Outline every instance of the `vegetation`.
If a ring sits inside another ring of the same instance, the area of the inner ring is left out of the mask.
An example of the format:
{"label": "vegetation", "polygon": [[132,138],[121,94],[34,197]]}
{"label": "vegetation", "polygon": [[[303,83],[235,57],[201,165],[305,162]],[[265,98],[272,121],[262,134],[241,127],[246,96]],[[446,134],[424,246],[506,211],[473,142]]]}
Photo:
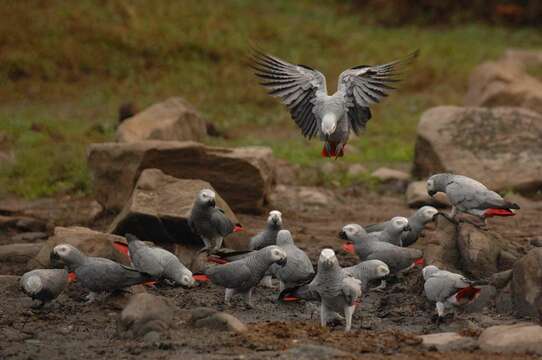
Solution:
{"label": "vegetation", "polygon": [[290,61],[316,67],[327,75],[329,89],[334,91],[337,75],[348,66],[389,61],[420,48],[421,55],[400,90],[376,108],[365,135],[349,144],[351,152],[341,161],[362,163],[367,166],[407,162],[412,159],[416,125],[421,113],[431,106],[462,103],[469,73],[476,64],[497,57],[508,47],[541,48],[542,30],[498,28],[482,25],[463,25],[459,27],[429,28],[406,27],[386,28],[367,24],[371,15],[340,1],[313,2],[309,1],[190,0],[174,1],[81,0],[76,2],[52,1],[9,0],[0,4],[0,130],[6,138],[0,149],[8,147],[14,151],[16,161],[0,165],[0,190],[35,197],[64,192],[91,192],[84,151],[88,143],[113,139],[118,105],[131,100],[141,108],[170,96],[180,95],[195,105],[203,115],[228,135],[227,139],[210,139],[210,143],[226,145],[259,144],[272,146],[276,155],[304,166],[317,166],[325,161],[319,157],[321,143],[303,140],[284,108],[260,88],[246,65],[247,46],[251,41],[267,51]]}

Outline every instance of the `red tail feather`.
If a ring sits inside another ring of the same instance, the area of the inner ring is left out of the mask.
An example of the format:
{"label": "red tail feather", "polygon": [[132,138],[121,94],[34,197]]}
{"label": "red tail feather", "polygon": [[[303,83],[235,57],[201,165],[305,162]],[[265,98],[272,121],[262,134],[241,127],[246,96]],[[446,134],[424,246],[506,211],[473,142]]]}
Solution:
{"label": "red tail feather", "polygon": [[418,266],[422,266],[422,268],[425,264],[424,258],[422,257],[420,258],[415,260],[414,263],[414,264]]}
{"label": "red tail feather", "polygon": [[323,148],[321,153],[322,157],[329,157],[333,156],[328,152],[326,145],[324,144]]}
{"label": "red tail feather", "polygon": [[113,247],[118,251],[127,256],[129,256],[129,250],[127,244],[120,242],[115,241],[114,243],[113,241]]}
{"label": "red tail feather", "polygon": [[233,230],[234,233],[240,232],[244,231],[244,228],[240,225],[236,225]]}
{"label": "red tail feather", "polygon": [[474,286],[469,286],[458,291],[455,296],[458,302],[469,302],[475,299],[479,294],[481,290],[480,288],[472,287]]}
{"label": "red tail feather", "polygon": [[74,272],[70,272],[69,274],[68,272],[68,281],[71,282],[75,282],[77,278]]}
{"label": "red tail feather", "polygon": [[484,217],[503,216],[514,216],[515,214],[514,212],[508,209],[503,209],[491,208],[484,211]]}
{"label": "red tail feather", "polygon": [[351,243],[347,243],[342,246],[342,249],[348,253],[355,254],[355,249],[353,244]]}
{"label": "red tail feather", "polygon": [[200,282],[205,282],[209,281],[209,279],[207,275],[203,274],[194,274],[193,277],[194,280]]}
{"label": "red tail feather", "polygon": [[208,256],[207,259],[208,262],[219,264],[225,264],[229,262],[225,259],[214,256]]}
{"label": "red tail feather", "polygon": [[282,299],[282,301],[289,302],[299,301],[300,299],[298,297],[290,295],[286,296]]}

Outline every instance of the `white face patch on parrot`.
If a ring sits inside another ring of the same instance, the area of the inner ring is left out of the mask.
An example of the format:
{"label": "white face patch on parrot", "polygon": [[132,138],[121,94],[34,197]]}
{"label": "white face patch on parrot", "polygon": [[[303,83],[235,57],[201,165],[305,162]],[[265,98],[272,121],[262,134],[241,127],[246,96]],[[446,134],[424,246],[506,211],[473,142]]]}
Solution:
{"label": "white face patch on parrot", "polygon": [[323,249],[321,252],[319,260],[320,263],[330,266],[331,265],[336,261],[336,257],[335,252],[331,249]]}
{"label": "white face patch on parrot", "polygon": [[65,244],[54,246],[53,253],[57,255],[61,258],[66,258],[72,251],[72,246]]}
{"label": "white face patch on parrot", "polygon": [[395,217],[391,220],[393,228],[398,231],[403,231],[403,230],[408,224],[408,219],[403,217]]}
{"label": "white face patch on parrot", "polygon": [[426,185],[428,193],[436,192],[435,191],[435,187],[434,180],[430,178],[429,178],[426,183]]}
{"label": "white face patch on parrot", "polygon": [[362,229],[362,228],[360,225],[356,224],[350,224],[343,227],[343,230],[346,234],[349,239],[354,236],[360,233]]}
{"label": "white face patch on parrot", "polygon": [[422,209],[422,214],[423,220],[428,221],[432,220],[434,216],[438,213],[438,210],[436,208],[429,206],[424,206]]}
{"label": "white face patch on parrot", "polygon": [[440,270],[437,267],[433,265],[428,265],[430,266],[427,266],[422,269],[422,273],[424,280],[426,280],[434,273]]}
{"label": "white face patch on parrot", "polygon": [[389,267],[385,264],[381,265],[379,265],[376,270],[377,275],[381,277],[387,276],[390,272]]}
{"label": "white face patch on parrot", "polygon": [[269,216],[267,220],[268,223],[274,223],[278,225],[282,225],[282,214],[280,211],[276,210],[273,210],[269,212]]}
{"label": "white face patch on parrot", "polygon": [[200,191],[199,198],[204,201],[207,201],[215,198],[215,192],[209,189],[204,189]]}

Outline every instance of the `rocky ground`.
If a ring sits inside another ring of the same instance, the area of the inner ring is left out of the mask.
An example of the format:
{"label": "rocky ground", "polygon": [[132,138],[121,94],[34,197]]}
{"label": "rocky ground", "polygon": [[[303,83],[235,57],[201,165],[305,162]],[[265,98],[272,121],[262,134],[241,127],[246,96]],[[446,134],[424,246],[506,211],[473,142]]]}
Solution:
{"label": "rocky ground", "polygon": [[[277,290],[258,288],[255,297],[256,309],[247,309],[238,300],[229,308],[222,304],[223,289],[205,283],[191,290],[162,287],[145,291],[165,297],[171,306],[167,317],[172,325],[170,329],[135,340],[127,339],[123,331],[117,329],[118,317],[130,294],[117,295],[89,305],[83,303],[84,291],[73,285],[53,303],[38,311],[29,309],[31,302],[19,290],[16,276],[0,277],[0,334],[0,354],[3,359],[61,358],[75,359],[99,357],[121,359],[138,357],[160,359],[184,357],[198,359],[247,358],[251,359],[274,358],[300,359],[331,358],[382,358],[393,355],[398,358],[446,359],[459,356],[465,359],[496,358],[532,358],[528,355],[497,355],[486,353],[477,348],[476,338],[486,327],[520,322],[510,314],[497,313],[492,301],[482,310],[472,307],[447,318],[443,324],[437,325],[433,320],[433,306],[422,297],[422,281],[419,269],[414,269],[403,278],[395,281],[383,292],[368,292],[354,317],[353,333],[344,334],[342,323],[333,328],[320,328],[317,305],[306,303],[276,303]],[[285,225],[294,235],[297,242],[315,262],[322,247],[332,247],[337,252],[342,265],[354,264],[357,258],[342,251],[337,233],[344,224],[352,222],[367,224],[388,218],[393,215],[410,213],[401,194],[369,191],[359,187],[337,190],[300,188],[293,186],[279,186],[271,196],[275,207],[282,211]],[[541,203],[523,199],[523,209],[516,217],[491,221],[489,226],[526,253],[542,232],[539,218]],[[55,225],[72,225],[85,219],[74,219],[75,208],[94,219],[85,223],[103,231],[111,219],[94,216],[91,200],[77,199],[49,202]],[[241,332],[196,327],[190,322],[191,310],[197,307],[209,307],[232,314],[246,324],[249,329]],[[451,331],[465,336],[451,352],[435,352],[433,348],[424,346],[418,335]],[[250,236],[264,225],[265,215],[238,214],[239,219],[247,230],[244,236]],[[0,268],[3,275],[19,275],[25,271],[25,262],[3,260]],[[1,244],[11,243],[17,234],[12,229],[1,233]],[[43,242],[44,238],[36,235],[25,240],[29,244]],[[74,206],[73,211],[63,211],[70,216],[62,218],[58,203],[64,208]],[[51,232],[51,222],[34,232]],[[429,229],[426,239],[432,236]]]}

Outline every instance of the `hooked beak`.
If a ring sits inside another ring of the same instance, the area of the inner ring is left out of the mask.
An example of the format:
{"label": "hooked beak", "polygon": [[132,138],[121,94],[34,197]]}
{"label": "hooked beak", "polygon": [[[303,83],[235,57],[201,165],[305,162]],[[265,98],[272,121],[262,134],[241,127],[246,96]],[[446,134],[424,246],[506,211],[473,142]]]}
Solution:
{"label": "hooked beak", "polygon": [[343,240],[348,240],[348,238],[345,231],[341,231],[338,233],[338,237]]}
{"label": "hooked beak", "polygon": [[437,192],[433,190],[428,190],[427,192],[430,197],[433,197]]}
{"label": "hooked beak", "polygon": [[216,202],[215,199],[209,199],[211,200],[207,200],[209,201],[207,202],[210,207],[214,207],[216,206]]}
{"label": "hooked beak", "polygon": [[54,267],[58,266],[63,265],[62,261],[59,255],[53,250],[50,254],[50,262]]}
{"label": "hooked beak", "polygon": [[404,232],[412,230],[411,229],[411,228],[409,224],[407,224],[403,229]]}
{"label": "hooked beak", "polygon": [[286,257],[282,259],[278,261],[277,260],[277,264],[281,266],[285,266],[287,263],[287,259]]}

